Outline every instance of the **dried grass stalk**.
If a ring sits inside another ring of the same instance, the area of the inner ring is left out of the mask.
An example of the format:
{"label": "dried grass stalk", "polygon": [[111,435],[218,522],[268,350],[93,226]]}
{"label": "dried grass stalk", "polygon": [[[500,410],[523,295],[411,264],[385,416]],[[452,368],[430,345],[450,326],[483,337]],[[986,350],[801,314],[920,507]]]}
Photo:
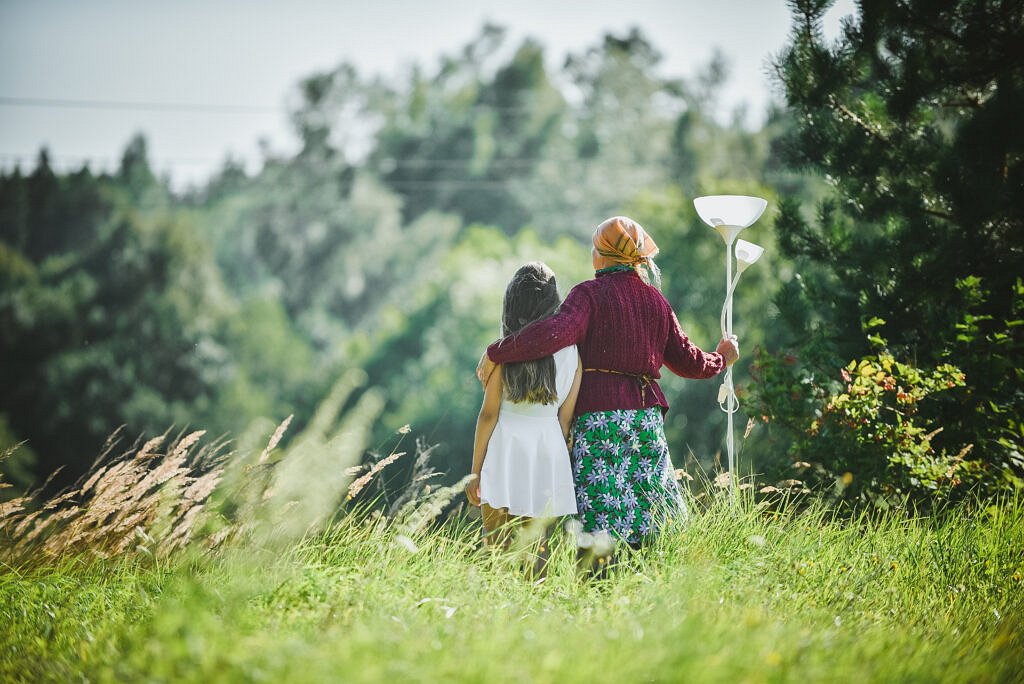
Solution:
{"label": "dried grass stalk", "polygon": [[368,472],[351,483],[348,489],[347,499],[351,500],[372,480],[374,476],[387,466],[405,454],[405,452],[399,452],[391,454],[373,465]]}
{"label": "dried grass stalk", "polygon": [[80,484],[47,499],[37,500],[38,494],[6,502],[0,509],[0,530],[11,542],[0,550],[0,557],[37,562],[67,554],[87,551],[102,557],[140,551],[155,555],[168,553],[188,543],[201,523],[205,504],[221,479],[222,471],[217,452],[223,446],[195,448],[206,431],[192,432],[173,443],[163,455],[158,450],[166,441],[166,435],[148,440],[134,454],[130,451],[113,462],[103,462],[114,446],[110,443]]}
{"label": "dried grass stalk", "polygon": [[277,428],[273,434],[267,446],[262,452],[257,462],[258,464],[262,464],[266,462],[270,454],[279,443],[288,427],[289,426],[294,414],[287,417]]}

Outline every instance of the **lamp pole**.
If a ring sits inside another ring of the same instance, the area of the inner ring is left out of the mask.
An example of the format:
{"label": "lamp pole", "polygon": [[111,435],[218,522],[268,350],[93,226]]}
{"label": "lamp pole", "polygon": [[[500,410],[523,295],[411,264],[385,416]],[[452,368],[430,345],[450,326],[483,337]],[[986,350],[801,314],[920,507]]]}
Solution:
{"label": "lamp pole", "polygon": [[[702,220],[717,231],[725,243],[726,291],[721,320],[722,336],[729,339],[733,333],[733,293],[743,271],[763,255],[763,248],[743,240],[736,240],[739,233],[758,219],[766,208],[768,201],[756,197],[727,195],[698,197],[694,201],[695,207]],[[732,366],[726,370],[718,395],[718,403],[727,416],[726,444],[730,494],[735,502],[738,489],[735,456],[734,415],[739,406],[734,390]],[[736,244],[737,272],[733,278],[733,260],[734,244]]]}

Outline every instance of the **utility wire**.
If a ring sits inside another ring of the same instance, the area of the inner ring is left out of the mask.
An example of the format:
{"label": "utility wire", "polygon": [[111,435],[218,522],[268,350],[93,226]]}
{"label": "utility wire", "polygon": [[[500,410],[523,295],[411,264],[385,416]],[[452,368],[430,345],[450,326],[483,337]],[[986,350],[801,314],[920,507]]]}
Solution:
{"label": "utility wire", "polygon": [[[0,106],[60,109],[84,109],[138,111],[198,112],[235,114],[242,113],[292,113],[287,107],[281,106],[222,103],[195,103],[119,100],[98,100],[88,99],[0,96]],[[543,105],[497,105],[480,102],[468,105],[468,109],[510,113],[544,111]],[[634,105],[624,104],[617,104],[615,108],[619,112],[655,111],[659,110],[677,113],[686,108],[660,106],[638,103]],[[578,108],[566,102],[564,107],[571,111]],[[431,104],[427,104],[427,109],[431,109]],[[452,103],[442,103],[448,106]]]}
{"label": "utility wire", "polygon": [[[505,157],[487,160],[478,160],[470,158],[413,158],[405,159],[383,158],[353,163],[354,168],[370,168],[378,172],[387,174],[398,168],[420,168],[447,167],[458,168],[480,164],[485,167],[525,167],[535,164],[552,164],[582,166],[608,163],[608,159],[568,157]],[[185,157],[166,157],[150,160],[150,165],[219,163],[229,161],[240,163],[257,163],[292,160],[290,158],[282,159],[232,155],[214,157],[207,156]],[[122,162],[120,158],[103,155],[59,155],[48,154],[49,162],[64,164],[87,163],[105,164]],[[39,158],[39,153],[0,152],[0,161],[19,162],[36,162]],[[730,155],[716,155],[716,161],[729,160],[746,163],[757,155],[734,154]]]}
{"label": "utility wire", "polygon": [[44,108],[67,108],[113,110],[174,111],[190,111],[216,113],[266,113],[287,111],[277,106],[222,104],[183,103],[109,100],[95,100],[52,98],[14,97],[0,96],[0,106]]}

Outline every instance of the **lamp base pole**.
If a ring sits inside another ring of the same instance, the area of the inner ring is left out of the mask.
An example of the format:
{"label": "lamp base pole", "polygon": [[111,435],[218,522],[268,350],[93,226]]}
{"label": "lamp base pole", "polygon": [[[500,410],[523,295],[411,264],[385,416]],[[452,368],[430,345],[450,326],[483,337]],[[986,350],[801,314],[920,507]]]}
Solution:
{"label": "lamp base pole", "polygon": [[[732,375],[732,367],[726,368],[723,385],[726,389],[725,394],[727,421],[726,446],[730,496],[735,506],[738,491],[736,479],[735,447],[734,434],[734,415],[736,408],[736,401]],[[719,225],[714,228],[720,235],[725,243],[726,287],[726,297],[725,306],[726,312],[725,335],[728,339],[732,334],[732,295],[733,291],[732,274],[732,255],[734,241],[743,228],[734,226]]]}

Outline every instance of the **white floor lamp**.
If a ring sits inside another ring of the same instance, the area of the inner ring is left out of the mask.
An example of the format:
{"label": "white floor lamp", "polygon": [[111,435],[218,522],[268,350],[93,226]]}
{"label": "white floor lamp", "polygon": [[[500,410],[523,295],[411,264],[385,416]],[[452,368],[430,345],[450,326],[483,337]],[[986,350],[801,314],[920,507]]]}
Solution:
{"label": "white floor lamp", "polygon": [[[732,307],[733,293],[743,271],[759,259],[765,250],[761,246],[736,238],[741,231],[758,220],[767,206],[767,200],[757,197],[730,195],[696,197],[694,204],[700,218],[719,233],[726,245],[726,295],[721,316],[722,335],[727,338],[733,334]],[[737,490],[737,478],[735,458],[734,415],[739,406],[736,396],[730,367],[726,372],[718,396],[719,405],[727,415],[727,432],[726,437],[730,491],[734,496]],[[734,279],[732,273],[733,251],[734,244],[738,270]]]}

